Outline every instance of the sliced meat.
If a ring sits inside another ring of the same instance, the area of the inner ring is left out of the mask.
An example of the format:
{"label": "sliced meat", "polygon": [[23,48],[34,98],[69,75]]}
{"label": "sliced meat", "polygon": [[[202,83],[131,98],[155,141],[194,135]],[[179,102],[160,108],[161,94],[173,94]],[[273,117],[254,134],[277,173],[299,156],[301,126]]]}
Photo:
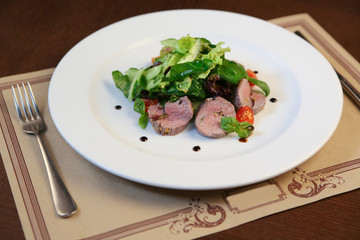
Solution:
{"label": "sliced meat", "polygon": [[151,105],[149,106],[147,111],[148,111],[150,121],[155,120],[156,120],[161,117],[164,117],[165,113],[162,106],[158,103],[154,105]]}
{"label": "sliced meat", "polygon": [[258,87],[251,87],[247,79],[242,79],[239,83],[239,84],[235,92],[234,103],[234,105],[237,111],[240,107],[248,106],[252,109],[254,114],[256,114],[263,110],[264,107],[266,102],[266,98],[263,94],[259,92]]}
{"label": "sliced meat", "polygon": [[239,83],[239,84],[235,92],[234,102],[233,100],[233,102],[236,109],[237,110],[242,107],[247,106],[248,106],[251,108],[253,107],[253,103],[251,97],[251,88],[249,83],[247,79],[242,79]]}
{"label": "sliced meat", "polygon": [[165,135],[174,135],[178,134],[184,130],[189,123],[193,116],[193,110],[191,101],[186,97],[182,97],[175,102],[169,102],[164,105],[164,110],[160,104],[155,105],[151,105],[148,110],[149,118],[152,124],[154,129],[158,134]]}
{"label": "sliced meat", "polygon": [[221,97],[215,97],[215,99],[211,98],[206,99],[204,103],[201,106],[199,110],[195,119],[195,125],[198,133],[206,137],[217,138],[224,137],[227,133],[220,127],[221,119],[222,117],[227,116],[235,117],[236,115],[234,106],[228,101]]}
{"label": "sliced meat", "polygon": [[254,114],[256,114],[263,110],[266,102],[266,98],[262,93],[256,92],[252,92],[251,96],[252,102],[253,100],[253,105],[252,109]]}

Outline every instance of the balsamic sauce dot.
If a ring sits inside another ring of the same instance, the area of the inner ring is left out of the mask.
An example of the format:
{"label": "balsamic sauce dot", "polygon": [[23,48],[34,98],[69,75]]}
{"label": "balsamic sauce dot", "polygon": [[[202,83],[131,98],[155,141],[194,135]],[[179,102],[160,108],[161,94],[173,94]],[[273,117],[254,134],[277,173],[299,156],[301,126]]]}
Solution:
{"label": "balsamic sauce dot", "polygon": [[115,108],[117,110],[119,110],[123,107],[120,105],[116,105]]}
{"label": "balsamic sauce dot", "polygon": [[247,138],[239,138],[239,142],[247,143],[245,142],[247,142]]}
{"label": "balsamic sauce dot", "polygon": [[197,152],[201,150],[200,146],[194,146],[193,149],[193,151]]}
{"label": "balsamic sauce dot", "polygon": [[278,101],[277,100],[276,98],[272,98],[271,97],[270,102],[274,103]]}
{"label": "balsamic sauce dot", "polygon": [[145,136],[141,136],[143,137],[140,137],[140,141],[145,142],[149,139]]}
{"label": "balsamic sauce dot", "polygon": [[258,74],[258,71],[256,70],[253,72],[256,74]]}

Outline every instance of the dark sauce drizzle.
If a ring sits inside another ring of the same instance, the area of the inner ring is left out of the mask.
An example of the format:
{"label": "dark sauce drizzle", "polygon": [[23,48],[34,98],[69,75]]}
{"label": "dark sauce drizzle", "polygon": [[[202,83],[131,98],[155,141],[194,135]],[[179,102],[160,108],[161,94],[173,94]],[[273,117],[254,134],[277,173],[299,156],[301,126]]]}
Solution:
{"label": "dark sauce drizzle", "polygon": [[247,143],[245,142],[247,142],[247,138],[239,138],[239,142]]}
{"label": "dark sauce drizzle", "polygon": [[194,146],[193,149],[193,151],[197,152],[201,150],[200,146]]}
{"label": "dark sauce drizzle", "polygon": [[119,110],[123,107],[120,105],[116,105],[115,108],[117,110]]}
{"label": "dark sauce drizzle", "polygon": [[256,74],[258,74],[258,71],[256,70],[253,72]]}
{"label": "dark sauce drizzle", "polygon": [[274,103],[278,101],[277,100],[276,98],[270,98],[270,102]]}
{"label": "dark sauce drizzle", "polygon": [[143,137],[140,137],[140,141],[145,142],[149,139],[145,136],[141,136]]}

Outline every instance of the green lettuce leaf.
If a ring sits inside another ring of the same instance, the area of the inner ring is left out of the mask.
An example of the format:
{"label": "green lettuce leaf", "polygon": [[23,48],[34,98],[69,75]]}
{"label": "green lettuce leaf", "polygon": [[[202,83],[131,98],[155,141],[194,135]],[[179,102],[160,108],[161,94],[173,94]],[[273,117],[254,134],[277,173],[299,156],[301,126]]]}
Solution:
{"label": "green lettuce leaf", "polygon": [[112,72],[112,77],[115,84],[117,88],[121,90],[126,98],[127,97],[128,97],[130,87],[131,83],[128,76],[127,75],[123,75],[120,71],[117,70]]}

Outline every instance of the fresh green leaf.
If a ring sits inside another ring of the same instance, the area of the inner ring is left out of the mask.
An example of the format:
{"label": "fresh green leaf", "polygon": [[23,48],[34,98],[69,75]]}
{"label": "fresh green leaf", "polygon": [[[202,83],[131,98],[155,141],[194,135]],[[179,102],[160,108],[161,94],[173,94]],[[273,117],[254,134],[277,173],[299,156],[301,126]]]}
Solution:
{"label": "fresh green leaf", "polygon": [[145,129],[148,123],[148,114],[146,113],[142,113],[138,120],[138,122],[139,126],[143,129]]}
{"label": "fresh green leaf", "polygon": [[181,96],[185,96],[186,94],[186,93],[178,89],[175,85],[176,84],[171,84],[173,85],[170,85],[167,89],[165,94],[168,95]]}
{"label": "fresh green leaf", "polygon": [[196,39],[188,35],[184,37],[182,37],[180,38],[177,43],[177,49],[181,52],[187,53],[194,45],[196,41]]}
{"label": "fresh green leaf", "polygon": [[206,60],[198,60],[191,62],[182,63],[172,66],[169,75],[170,81],[180,81],[191,75],[197,75],[202,73],[208,70],[213,64],[211,60],[204,59]]}
{"label": "fresh green leaf", "polygon": [[213,44],[207,39],[205,38],[200,38],[201,42],[202,40],[203,51],[206,51],[212,49],[210,48],[214,48],[217,46]]}
{"label": "fresh green leaf", "polygon": [[252,133],[254,129],[253,125],[247,122],[238,122],[238,124],[236,126],[235,132],[237,133],[240,138],[245,138],[249,137]]}
{"label": "fresh green leaf", "polygon": [[223,130],[229,133],[235,132],[237,124],[240,123],[235,119],[237,118],[231,117],[223,117],[222,116],[220,125]]}
{"label": "fresh green leaf", "polygon": [[199,78],[197,81],[193,80],[191,85],[187,93],[188,95],[193,96],[196,98],[201,99],[205,99],[206,97],[206,93],[203,87],[203,85]]}
{"label": "fresh green leaf", "polygon": [[165,40],[160,41],[161,44],[168,47],[176,48],[177,46],[178,40],[174,38],[170,38]]}
{"label": "fresh green leaf", "polygon": [[186,93],[187,93],[192,84],[192,79],[188,77],[187,79],[186,77],[183,81],[175,82],[175,85],[178,90],[183,92]]}
{"label": "fresh green leaf", "polygon": [[[192,44],[191,49],[190,47],[187,51],[187,54],[180,59],[178,63],[180,63],[191,62],[195,60],[199,54],[201,50],[201,40],[199,39],[193,40],[196,41]],[[180,44],[180,39],[179,42]]]}
{"label": "fresh green leaf", "polygon": [[130,81],[128,76],[127,75],[123,75],[120,71],[117,70],[112,72],[112,77],[115,84],[117,88],[121,90],[126,98],[127,97],[128,97],[129,90],[131,82]]}
{"label": "fresh green leaf", "polygon": [[177,82],[174,82],[170,85],[167,88],[163,93],[164,95],[171,96],[176,96],[178,97],[185,96],[185,95],[191,98],[196,99],[204,99],[206,98],[206,94],[201,81],[197,80],[191,80],[191,85],[186,94],[184,91],[180,90],[176,87]]}
{"label": "fresh green leaf", "polygon": [[208,59],[212,61],[215,65],[220,65],[223,63],[224,55],[226,52],[230,52],[230,48],[224,48],[220,47],[225,43],[223,42],[219,42],[215,47],[211,49],[208,53],[201,56],[201,59]]}
{"label": "fresh green leaf", "polygon": [[142,75],[145,69],[143,68],[140,69],[132,68],[127,71],[129,78],[131,81],[131,85],[130,85],[128,97],[129,101],[132,101],[142,90],[141,86],[140,85],[140,81],[143,76]]}
{"label": "fresh green leaf", "polygon": [[141,114],[145,113],[145,104],[143,100],[139,98],[136,98],[135,101],[133,108],[135,112],[137,112]]}
{"label": "fresh green leaf", "polygon": [[247,78],[250,82],[254,84],[264,91],[266,98],[270,93],[270,89],[266,82],[253,78],[249,77],[247,77]]}
{"label": "fresh green leaf", "polygon": [[244,67],[232,61],[231,61],[224,59],[222,65],[218,65],[216,69],[215,68],[216,73],[220,76],[221,79],[231,82],[235,84],[238,84],[240,80],[247,77],[248,76]]}
{"label": "fresh green leaf", "polygon": [[228,133],[232,133],[233,132],[237,133],[240,138],[245,138],[249,137],[252,133],[254,129],[253,125],[247,122],[238,122],[236,118],[232,117],[223,117],[222,116],[220,125],[223,130]]}
{"label": "fresh green leaf", "polygon": [[154,78],[159,74],[160,74],[161,71],[163,66],[161,65],[160,65],[153,67],[149,67],[149,68],[145,70],[143,74],[146,80],[150,80]]}

